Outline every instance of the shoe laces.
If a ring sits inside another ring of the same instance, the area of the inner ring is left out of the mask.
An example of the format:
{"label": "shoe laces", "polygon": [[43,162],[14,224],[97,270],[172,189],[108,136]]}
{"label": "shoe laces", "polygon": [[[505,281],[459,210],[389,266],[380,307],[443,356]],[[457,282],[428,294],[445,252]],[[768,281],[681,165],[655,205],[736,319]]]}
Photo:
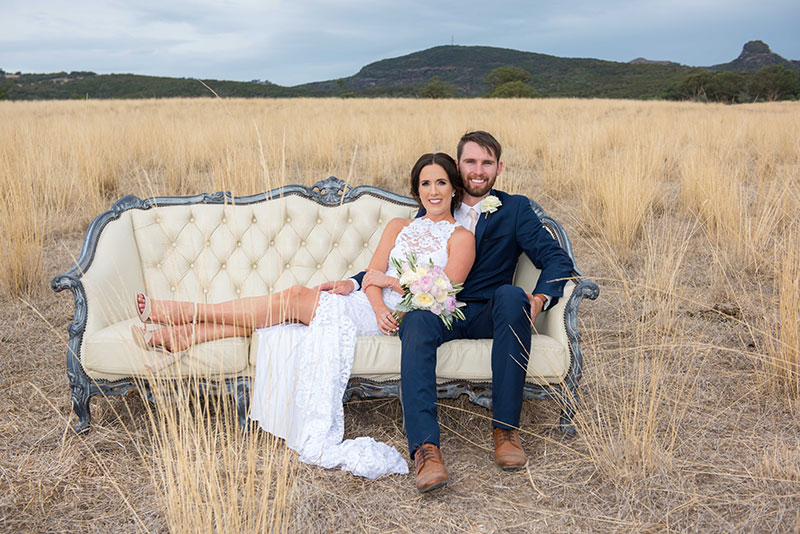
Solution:
{"label": "shoe laces", "polygon": [[499,432],[499,437],[502,441],[506,441],[515,442],[515,433],[513,429],[498,428]]}
{"label": "shoe laces", "polygon": [[435,449],[432,447],[428,447],[422,446],[416,451],[415,455],[415,459],[418,459],[419,463],[423,464],[429,460],[433,460],[435,456]]}

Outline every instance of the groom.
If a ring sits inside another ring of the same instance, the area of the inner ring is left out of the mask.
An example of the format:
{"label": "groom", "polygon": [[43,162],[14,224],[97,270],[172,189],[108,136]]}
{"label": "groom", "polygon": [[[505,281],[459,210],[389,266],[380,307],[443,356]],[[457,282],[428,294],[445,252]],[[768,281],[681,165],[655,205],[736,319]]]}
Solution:
{"label": "groom", "polygon": [[[462,308],[466,320],[454,322],[452,330],[447,330],[438,316],[422,310],[409,312],[402,321],[399,333],[402,343],[401,378],[402,400],[410,454],[416,465],[416,484],[419,491],[424,492],[446,485],[448,478],[439,447],[440,437],[436,406],[436,352],[439,345],[454,339],[493,339],[491,359],[492,381],[494,460],[504,470],[523,468],[527,460],[518,435],[519,421],[531,339],[531,325],[538,314],[555,303],[573,269],[572,260],[543,227],[526,197],[492,189],[502,168],[500,143],[490,134],[481,130],[464,134],[457,146],[458,165],[466,190],[461,206],[455,212],[455,220],[475,233],[476,245],[475,262],[457,298],[468,305]],[[523,251],[541,272],[538,282],[530,293],[511,284],[518,258]]]}

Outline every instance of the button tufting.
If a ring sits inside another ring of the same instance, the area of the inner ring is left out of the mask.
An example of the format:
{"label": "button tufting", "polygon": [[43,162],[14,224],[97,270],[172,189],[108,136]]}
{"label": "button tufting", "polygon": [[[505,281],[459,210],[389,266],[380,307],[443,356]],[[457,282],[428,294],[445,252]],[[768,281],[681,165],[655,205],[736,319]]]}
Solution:
{"label": "button tufting", "polygon": [[160,263],[158,263],[157,262],[156,267],[160,269],[162,266],[162,264]]}
{"label": "button tufting", "polygon": [[208,293],[208,289],[206,288],[204,288],[203,291],[204,294],[207,294]]}
{"label": "button tufting", "polygon": [[317,224],[321,224],[322,223],[322,219],[321,218],[317,218]]}
{"label": "button tufting", "polygon": [[195,221],[194,217],[190,217],[189,222],[193,222],[192,223]]}
{"label": "button tufting", "polygon": [[176,289],[173,285],[173,287],[171,287],[171,291],[173,292],[177,290]]}
{"label": "button tufting", "polygon": [[252,264],[252,269],[255,269],[253,270],[257,269],[257,264],[255,263]]}
{"label": "button tufting", "polygon": [[172,244],[172,247],[176,247],[177,245],[176,241],[175,243],[174,241]]}
{"label": "button tufting", "polygon": [[352,218],[348,218],[347,222],[350,223],[354,222],[353,221]]}
{"label": "button tufting", "polygon": [[252,223],[256,223],[257,221],[256,217],[253,217],[252,219]]}
{"label": "button tufting", "polygon": [[195,263],[191,263],[189,267],[192,269],[193,269],[195,265],[193,264]]}
{"label": "button tufting", "polygon": [[383,219],[379,218],[377,222],[379,223],[377,224],[381,224],[383,223]]}
{"label": "button tufting", "polygon": [[333,247],[335,248],[339,246],[338,242],[334,242],[336,243],[333,243]]}
{"label": "button tufting", "polygon": [[290,267],[290,264],[286,264],[285,267],[287,269],[291,268]]}
{"label": "button tufting", "polygon": [[241,289],[237,288],[236,291],[237,294],[240,294],[241,293]]}
{"label": "button tufting", "polygon": [[291,223],[291,217],[287,217],[286,220],[287,223]]}
{"label": "button tufting", "polygon": [[223,217],[221,221],[223,223],[227,223],[227,218],[225,217]]}
{"label": "button tufting", "polygon": [[242,245],[241,241],[238,241],[237,243],[237,247],[241,247]]}
{"label": "button tufting", "polygon": [[155,220],[156,223],[160,223],[161,220],[160,217],[156,217]]}
{"label": "button tufting", "polygon": [[226,265],[224,262],[221,266],[222,269],[226,269]]}
{"label": "button tufting", "polygon": [[368,244],[366,241],[363,246],[365,248],[369,247],[368,246]]}
{"label": "button tufting", "polygon": [[321,264],[317,264],[316,267],[318,270],[321,269]]}
{"label": "button tufting", "polygon": [[306,246],[306,242],[305,241],[301,241],[301,246]]}
{"label": "button tufting", "polygon": [[274,240],[271,240],[270,242],[270,246],[274,246]]}

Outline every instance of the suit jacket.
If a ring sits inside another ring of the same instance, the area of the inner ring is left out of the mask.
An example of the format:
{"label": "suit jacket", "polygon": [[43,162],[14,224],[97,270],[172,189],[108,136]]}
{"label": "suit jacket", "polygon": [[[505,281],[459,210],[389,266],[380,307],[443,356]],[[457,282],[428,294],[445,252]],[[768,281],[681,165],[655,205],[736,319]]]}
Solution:
{"label": "suit jacket", "polygon": [[[562,296],[566,278],[570,277],[573,270],[573,262],[567,253],[547,231],[533,210],[527,197],[520,195],[512,195],[495,189],[490,192],[503,203],[494,213],[481,213],[475,230],[476,248],[475,262],[457,298],[465,302],[488,301],[499,286],[513,283],[513,277],[520,254],[524,252],[541,273],[537,283],[530,293],[541,293],[556,298]],[[360,283],[364,272],[353,277]],[[424,216],[424,208],[418,212],[417,217]]]}

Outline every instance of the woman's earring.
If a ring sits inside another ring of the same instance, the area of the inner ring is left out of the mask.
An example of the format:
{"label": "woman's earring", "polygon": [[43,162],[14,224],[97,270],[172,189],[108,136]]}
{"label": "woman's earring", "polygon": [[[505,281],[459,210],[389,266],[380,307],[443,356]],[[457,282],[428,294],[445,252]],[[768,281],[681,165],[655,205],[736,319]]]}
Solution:
{"label": "woman's earring", "polygon": [[454,197],[455,195],[454,191],[451,195],[451,197]]}

